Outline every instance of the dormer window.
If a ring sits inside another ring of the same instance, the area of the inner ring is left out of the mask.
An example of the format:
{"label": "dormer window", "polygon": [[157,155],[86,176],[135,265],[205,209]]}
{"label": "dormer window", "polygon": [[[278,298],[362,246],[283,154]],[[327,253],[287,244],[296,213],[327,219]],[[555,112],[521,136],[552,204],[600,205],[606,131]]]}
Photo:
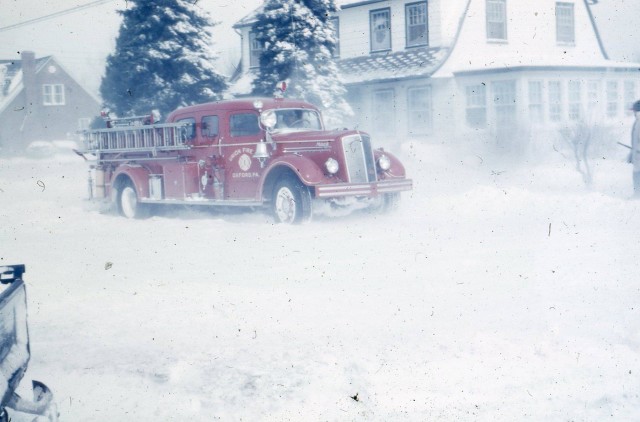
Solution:
{"label": "dormer window", "polygon": [[427,2],[419,2],[419,3],[406,4],[405,10],[407,47],[423,46],[428,44],[428,33]]}
{"label": "dormer window", "polygon": [[574,9],[573,3],[556,2],[556,26],[557,42],[564,44],[571,44],[575,43]]}
{"label": "dormer window", "polygon": [[391,21],[390,8],[382,9],[370,11],[371,52],[391,50]]}
{"label": "dormer window", "polygon": [[486,0],[486,21],[487,39],[492,40],[507,41],[507,35],[506,6],[506,0]]}

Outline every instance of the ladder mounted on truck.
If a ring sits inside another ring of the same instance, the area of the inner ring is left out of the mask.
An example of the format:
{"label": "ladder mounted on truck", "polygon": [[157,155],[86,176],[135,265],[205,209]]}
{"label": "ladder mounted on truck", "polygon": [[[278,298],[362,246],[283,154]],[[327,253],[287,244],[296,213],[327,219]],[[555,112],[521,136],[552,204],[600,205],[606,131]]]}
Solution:
{"label": "ladder mounted on truck", "polygon": [[126,126],[86,131],[82,132],[82,137],[84,148],[83,152],[96,153],[153,152],[165,150],[189,149],[187,131],[190,123],[169,123],[143,126]]}
{"label": "ladder mounted on truck", "polygon": [[111,118],[108,112],[104,111],[100,113],[106,125],[106,129],[85,130],[80,133],[84,147],[82,151],[75,151],[83,157],[85,153],[94,154],[98,156],[107,154],[136,153],[151,153],[154,157],[158,151],[172,151],[191,148],[187,143],[192,137],[191,135],[195,129],[191,123],[156,123],[160,118],[160,113],[153,111],[148,115],[116,118]]}
{"label": "ladder mounted on truck", "polygon": [[80,132],[84,147],[82,153],[101,154],[110,153],[151,152],[154,156],[156,152],[188,149],[191,147],[187,143],[191,138],[190,134],[193,130],[193,124],[188,122],[178,123],[164,123],[160,124],[154,123],[158,117],[153,113],[146,116],[138,116],[114,119],[105,118],[107,129],[87,130]]}

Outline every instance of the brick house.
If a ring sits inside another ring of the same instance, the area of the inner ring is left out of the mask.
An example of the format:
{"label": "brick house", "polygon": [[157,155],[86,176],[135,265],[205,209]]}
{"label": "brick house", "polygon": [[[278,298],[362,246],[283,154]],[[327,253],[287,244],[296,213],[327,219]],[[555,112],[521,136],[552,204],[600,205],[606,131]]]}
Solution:
{"label": "brick house", "polygon": [[[357,114],[350,124],[372,133],[381,140],[408,139],[493,143],[505,149],[519,151],[525,149],[538,132],[556,131],[577,122],[598,123],[627,128],[630,117],[627,106],[640,95],[640,64],[611,61],[606,54],[587,0],[544,0],[530,1],[508,0],[343,0],[334,21],[339,39],[338,65],[349,92],[348,99]],[[235,95],[247,92],[260,51],[251,34],[255,13],[242,19],[235,26],[242,36],[242,55],[240,70],[233,80]]]}
{"label": "brick house", "polygon": [[23,51],[20,60],[0,60],[0,153],[5,154],[24,150],[32,141],[47,140],[64,140],[71,139],[77,130],[88,127],[93,117],[99,114],[100,108],[99,100],[86,91],[52,56],[36,58],[33,52]]}

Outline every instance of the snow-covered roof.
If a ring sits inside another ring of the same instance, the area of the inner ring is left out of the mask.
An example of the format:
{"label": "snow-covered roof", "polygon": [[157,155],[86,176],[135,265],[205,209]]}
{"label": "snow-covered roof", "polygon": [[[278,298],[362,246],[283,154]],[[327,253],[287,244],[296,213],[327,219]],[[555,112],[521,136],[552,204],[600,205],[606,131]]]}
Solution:
{"label": "snow-covered roof", "polygon": [[365,5],[382,2],[388,0],[336,0],[336,3],[338,7],[343,8],[355,7],[363,5]]}
{"label": "snow-covered roof", "polygon": [[559,60],[552,57],[548,57],[535,60],[522,60],[522,58],[506,61],[497,61],[489,64],[485,63],[468,63],[468,66],[462,66],[449,73],[445,72],[438,72],[433,77],[449,77],[453,75],[491,73],[499,73],[525,71],[551,71],[558,70],[567,71],[571,70],[576,71],[603,71],[634,72],[640,74],[640,63],[620,62],[603,59],[592,61]]}
{"label": "snow-covered roof", "polygon": [[446,49],[438,48],[421,48],[387,54],[364,56],[339,60],[337,64],[342,75],[344,82],[348,84],[387,80],[392,80],[410,78],[430,76],[436,69],[446,55]]}
{"label": "snow-covered roof", "polygon": [[[239,28],[252,25],[256,20],[256,16],[261,13],[264,8],[264,3],[238,21],[232,26],[235,28]],[[361,4],[366,4],[378,2],[388,0],[337,0],[336,4],[338,8],[347,7],[352,7],[357,6]]]}
{"label": "snow-covered roof", "polygon": [[250,69],[247,71],[238,73],[231,79],[231,83],[228,91],[226,95],[230,96],[230,98],[249,95],[253,89],[253,81],[257,75],[254,69]]}
{"label": "snow-covered roof", "polygon": [[262,12],[264,8],[264,4],[263,4],[245,16],[233,25],[234,28],[239,28],[252,25],[256,20],[257,15]]}
{"label": "snow-covered roof", "polygon": [[[23,85],[22,60],[4,60],[0,59],[0,113],[10,104],[23,89]],[[50,60],[51,56],[48,56],[36,59],[35,66],[36,73]]]}
{"label": "snow-covered roof", "polygon": [[[422,48],[399,52],[370,56],[370,55],[353,58],[338,60],[337,65],[344,83],[349,84],[365,83],[367,82],[425,77],[429,76],[435,71],[446,55],[446,50],[439,48]],[[244,72],[239,72],[236,77],[232,79],[229,93],[235,96],[244,96],[250,94],[252,90],[252,84],[256,76],[255,68]]]}

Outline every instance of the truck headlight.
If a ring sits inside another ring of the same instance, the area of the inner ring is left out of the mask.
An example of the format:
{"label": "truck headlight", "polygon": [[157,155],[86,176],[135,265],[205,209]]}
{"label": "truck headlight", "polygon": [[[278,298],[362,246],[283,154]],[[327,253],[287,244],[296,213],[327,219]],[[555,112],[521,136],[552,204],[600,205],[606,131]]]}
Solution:
{"label": "truck headlight", "polygon": [[378,159],[378,165],[381,170],[385,171],[389,169],[391,165],[391,161],[388,156],[384,155],[381,155]]}
{"label": "truck headlight", "polygon": [[337,173],[339,169],[339,165],[338,161],[333,158],[329,158],[325,163],[325,167],[328,173],[332,174],[336,174]]}

